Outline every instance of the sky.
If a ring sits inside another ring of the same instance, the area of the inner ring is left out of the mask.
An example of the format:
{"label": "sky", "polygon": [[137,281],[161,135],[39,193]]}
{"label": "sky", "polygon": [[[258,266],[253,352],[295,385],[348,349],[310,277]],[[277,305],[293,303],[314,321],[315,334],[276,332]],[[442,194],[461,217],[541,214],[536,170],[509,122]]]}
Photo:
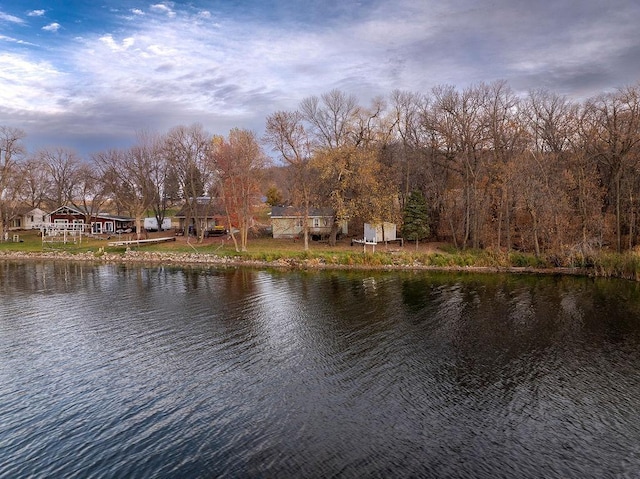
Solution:
{"label": "sky", "polygon": [[505,80],[514,91],[523,94],[534,89],[544,89],[579,100],[640,82],[640,3],[636,0],[306,0],[194,0],[190,1],[86,0],[0,0],[0,125],[21,129],[27,134],[24,143],[31,154],[41,148],[58,147],[71,148],[84,157],[111,148],[132,146],[139,131],[164,133],[176,126],[200,123],[209,133],[227,135],[231,128],[247,128],[262,136],[266,117],[275,111],[296,109],[302,99],[337,89],[356,96],[364,106],[376,96],[387,96],[395,89],[426,93],[436,85],[452,85],[459,89],[479,83]]}

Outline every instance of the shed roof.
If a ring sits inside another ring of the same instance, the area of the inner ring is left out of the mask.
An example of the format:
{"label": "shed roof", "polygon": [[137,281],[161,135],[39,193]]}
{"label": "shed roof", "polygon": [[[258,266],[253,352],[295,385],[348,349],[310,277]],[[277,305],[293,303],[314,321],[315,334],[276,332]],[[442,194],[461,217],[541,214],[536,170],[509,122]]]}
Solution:
{"label": "shed roof", "polygon": [[[304,216],[304,208],[299,207],[287,206],[273,206],[271,212],[271,218],[278,217],[284,218],[289,217],[298,218]],[[334,210],[330,208],[310,208],[308,215],[310,217],[334,217]]]}

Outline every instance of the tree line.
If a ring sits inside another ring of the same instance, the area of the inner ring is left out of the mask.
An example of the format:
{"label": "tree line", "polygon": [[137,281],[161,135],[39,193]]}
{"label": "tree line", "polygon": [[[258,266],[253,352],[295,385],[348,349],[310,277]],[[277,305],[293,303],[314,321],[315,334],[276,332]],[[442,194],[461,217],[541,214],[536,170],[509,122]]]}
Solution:
{"label": "tree line", "polygon": [[640,85],[618,89],[578,102],[545,90],[530,91],[526,96],[517,95],[504,80],[489,84],[480,83],[461,90],[449,85],[436,86],[427,93],[395,91],[387,98],[374,100],[367,108],[357,104],[355,98],[337,90],[303,100],[297,110],[277,112],[267,118],[265,139],[280,155],[289,168],[289,199],[303,209],[316,203],[331,204],[339,218],[361,217],[368,221],[399,220],[410,196],[417,192],[426,197],[430,221],[427,229],[435,238],[453,243],[458,248],[516,249],[540,255],[544,252],[578,251],[584,253],[607,247],[620,251],[634,248],[638,243],[638,211],[640,195]]}
{"label": "tree line", "polygon": [[213,211],[220,212],[221,207],[237,250],[246,250],[252,212],[259,189],[259,179],[268,162],[254,133],[248,130],[232,129],[227,136],[211,135],[199,123],[188,126],[178,126],[163,134],[138,132],[135,144],[127,149],[111,149],[92,154],[89,159],[82,159],[72,150],[65,148],[45,148],[30,156],[26,156],[23,143],[24,131],[8,127],[0,127],[0,213],[5,232],[20,205],[51,211],[63,205],[73,205],[86,212],[86,223],[105,210],[135,218],[138,235],[142,231],[143,220],[150,210],[161,225],[169,208],[178,204],[182,204],[187,224],[196,224],[200,242],[205,234],[206,219]]}
{"label": "tree line", "polygon": [[[67,148],[46,148],[27,156],[24,146],[25,132],[0,125],[0,212],[5,230],[18,203],[50,210],[66,203],[82,206],[88,213],[102,211],[106,205],[141,222],[147,211],[153,210],[160,225],[168,207],[180,201],[196,222],[207,201],[221,201],[229,227],[237,229],[236,248],[245,250],[257,196],[266,195],[270,203],[297,207],[305,226],[312,207],[332,207],[337,215],[331,238],[334,242],[340,221],[358,219],[364,222],[392,221],[402,225],[409,199],[425,198],[429,224],[410,228],[462,248],[515,249],[534,253],[574,251],[585,253],[607,247],[620,252],[638,245],[640,194],[640,84],[601,94],[579,102],[543,89],[518,96],[505,81],[474,84],[464,89],[442,84],[425,93],[400,90],[361,106],[355,97],[337,89],[304,99],[295,110],[274,112],[266,118],[265,134],[260,138],[248,130],[232,129],[227,136],[212,135],[200,125],[178,126],[163,134],[139,133],[133,147],[99,152],[84,160]],[[304,249],[309,248],[308,231],[304,231]]]}

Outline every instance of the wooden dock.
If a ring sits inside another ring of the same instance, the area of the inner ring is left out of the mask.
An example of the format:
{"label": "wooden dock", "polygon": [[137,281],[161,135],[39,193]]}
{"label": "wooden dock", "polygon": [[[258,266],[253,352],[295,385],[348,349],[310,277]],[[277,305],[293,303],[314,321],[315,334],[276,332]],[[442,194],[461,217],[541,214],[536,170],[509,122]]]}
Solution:
{"label": "wooden dock", "polygon": [[171,237],[164,237],[158,238],[129,240],[113,241],[108,243],[108,246],[118,246],[141,245],[154,244],[172,241],[176,241],[175,235]]}
{"label": "wooden dock", "polygon": [[359,239],[352,239],[351,244],[362,244],[363,246],[363,252],[366,252],[366,249],[367,245],[371,245],[373,247],[373,251],[375,254],[375,247],[378,243],[374,240],[369,240],[365,238],[361,240]]}

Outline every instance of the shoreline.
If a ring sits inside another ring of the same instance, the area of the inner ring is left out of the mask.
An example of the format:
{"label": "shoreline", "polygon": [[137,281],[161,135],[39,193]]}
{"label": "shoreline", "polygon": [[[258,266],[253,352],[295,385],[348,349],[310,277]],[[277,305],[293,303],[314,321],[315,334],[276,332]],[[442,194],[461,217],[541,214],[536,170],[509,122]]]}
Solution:
{"label": "shoreline", "polygon": [[453,272],[556,275],[564,275],[588,277],[599,277],[593,271],[582,268],[569,268],[565,267],[551,268],[483,266],[436,266],[417,263],[405,264],[361,265],[351,265],[327,263],[318,258],[301,259],[283,258],[271,261],[222,256],[204,253],[180,253],[135,251],[131,250],[124,253],[71,253],[62,251],[52,252],[0,252],[0,261],[34,261],[38,260],[83,262],[101,264],[171,265],[180,267],[197,266],[272,268],[293,270],[390,271],[430,271]]}

